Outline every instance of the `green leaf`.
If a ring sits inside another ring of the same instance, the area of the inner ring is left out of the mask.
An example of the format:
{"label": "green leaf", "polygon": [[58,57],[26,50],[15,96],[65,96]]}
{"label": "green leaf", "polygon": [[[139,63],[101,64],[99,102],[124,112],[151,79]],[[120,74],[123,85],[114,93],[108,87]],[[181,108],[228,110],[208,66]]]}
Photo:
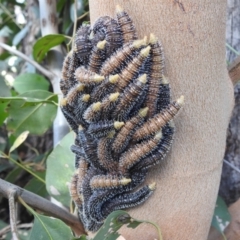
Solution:
{"label": "green leaf", "polygon": [[21,94],[22,93],[33,90],[45,90],[47,91],[49,89],[50,83],[42,76],[38,74],[32,73],[25,73],[20,75],[19,75],[16,77],[13,85],[16,91]]}
{"label": "green leaf", "polygon": [[42,61],[45,56],[45,55],[51,48],[60,44],[66,40],[64,39],[67,39],[65,35],[57,34],[49,34],[51,35],[47,35],[41,38],[34,44],[33,49],[33,56],[35,60],[39,62]]}
{"label": "green leaf", "polygon": [[6,84],[4,79],[0,74],[0,97],[6,97],[11,96],[10,90],[8,86]]}
{"label": "green leaf", "polygon": [[17,138],[11,147],[9,151],[9,153],[10,153],[20,146],[26,139],[28,137],[29,131],[25,131],[21,133]]}
{"label": "green leaf", "polygon": [[230,217],[230,213],[229,215],[228,209],[226,204],[220,196],[218,196],[215,208],[214,213],[212,220],[212,224],[210,224],[214,227],[225,237],[223,233],[223,232],[226,227],[230,222],[231,218]]}
{"label": "green leaf", "polygon": [[120,235],[117,231],[124,225],[128,224],[127,225],[128,228],[135,228],[141,224],[142,223],[147,223],[152,225],[157,229],[159,237],[159,240],[163,240],[162,237],[161,232],[158,226],[154,223],[148,221],[140,220],[133,219],[126,211],[119,210],[111,213],[104,222],[104,224],[100,229],[92,240],[97,240],[101,239],[108,240],[116,240]]}
{"label": "green leaf", "polygon": [[[46,91],[40,90],[34,90],[36,91],[31,91],[20,95],[14,99],[12,98],[8,108],[9,116],[8,120],[7,125],[8,130],[12,131],[16,135],[17,135],[24,131],[28,130],[32,134],[40,135],[47,131],[47,130],[52,124],[57,112],[57,106],[52,103],[56,101],[56,96],[52,93]],[[28,104],[24,103],[30,98],[31,100],[36,99],[36,102],[33,104]],[[0,98],[3,102],[4,99]],[[51,100],[51,103],[47,102]],[[39,101],[42,100],[42,102]]]}
{"label": "green leaf", "polygon": [[45,198],[48,196],[47,190],[46,189],[46,185],[42,182],[35,178],[33,178],[25,185],[24,189],[25,189],[36,194]]}
{"label": "green leaf", "polygon": [[2,103],[0,101],[0,127],[2,125],[5,120],[8,116],[8,114],[6,110],[7,106],[8,106],[8,102]]}
{"label": "green leaf", "polygon": [[94,240],[102,239],[107,240],[116,240],[120,235],[117,231],[125,224],[126,224],[131,222],[131,218],[129,214],[127,212],[120,210],[119,210],[111,213],[104,222],[104,224],[97,233],[93,239]]}
{"label": "green leaf", "polygon": [[50,217],[45,216],[35,213],[34,214],[34,224],[32,230],[30,234],[29,240],[71,240],[73,236],[72,235],[70,227],[64,224],[61,220]]}
{"label": "green leaf", "polygon": [[5,178],[5,181],[7,181],[11,183],[15,183],[15,182],[18,178],[23,170],[21,167],[16,166],[13,170],[11,170]]}
{"label": "green leaf", "polygon": [[54,149],[47,159],[47,163],[46,184],[47,190],[49,194],[66,206],[69,206],[70,202],[70,196],[68,187],[72,177],[74,170],[74,160],[75,158],[73,153],[71,152],[70,147],[74,141],[74,132],[68,133]]}

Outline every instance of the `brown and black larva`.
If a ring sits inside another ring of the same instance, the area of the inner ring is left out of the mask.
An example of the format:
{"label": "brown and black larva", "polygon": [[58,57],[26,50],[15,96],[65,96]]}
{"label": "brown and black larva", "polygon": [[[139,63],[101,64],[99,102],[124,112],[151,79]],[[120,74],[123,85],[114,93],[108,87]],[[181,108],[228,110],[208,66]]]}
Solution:
{"label": "brown and black larva", "polygon": [[171,103],[169,81],[164,75],[164,58],[162,46],[157,37],[152,34],[148,37],[138,39],[135,27],[129,15],[118,5],[116,11],[116,19],[106,16],[100,17],[92,26],[86,25],[79,28],[76,34],[74,48],[67,56],[63,64],[62,75],[60,85],[63,95],[61,103],[61,108],[71,128],[76,134],[75,144],[70,148],[75,155],[75,163],[76,171],[72,178],[70,186],[70,194],[78,210],[79,217],[87,231],[97,231],[102,225],[104,220],[112,211],[136,206],[146,201],[151,195],[156,187],[154,182],[142,187],[149,169],[163,160],[171,146],[175,129],[172,120],[182,107],[184,100],[183,96]]}

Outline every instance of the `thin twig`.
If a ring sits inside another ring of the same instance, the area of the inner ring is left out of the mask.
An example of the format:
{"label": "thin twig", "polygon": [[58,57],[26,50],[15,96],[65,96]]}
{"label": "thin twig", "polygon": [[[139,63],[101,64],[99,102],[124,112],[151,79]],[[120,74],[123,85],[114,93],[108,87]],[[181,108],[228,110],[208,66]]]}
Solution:
{"label": "thin twig", "polygon": [[86,12],[77,18],[77,21],[80,20],[89,14],[89,11]]}
{"label": "thin twig", "polygon": [[0,47],[1,47],[6,50],[15,55],[23,59],[31,64],[44,75],[51,80],[54,76],[54,74],[45,68],[44,68],[36,62],[24,54],[10,46],[4,43],[0,42]]}
{"label": "thin twig", "polygon": [[231,167],[233,169],[239,173],[240,173],[240,169],[239,169],[229,162],[225,160],[223,160],[224,162],[225,163]]}
{"label": "thin twig", "polygon": [[11,189],[15,189],[16,191],[16,200],[19,201],[17,197],[21,197],[28,205],[35,209],[37,209],[44,213],[45,213],[53,217],[55,217],[61,220],[71,227],[72,229],[77,235],[86,234],[86,233],[81,222],[79,221],[77,217],[73,215],[49,201],[31,192],[21,188],[2,179],[0,179],[0,192],[4,197],[8,198],[8,194]]}
{"label": "thin twig", "polygon": [[[17,223],[17,229],[25,229],[32,228],[33,224],[31,223],[18,224],[18,221]],[[0,230],[0,236],[2,236],[6,234],[11,230],[11,226],[9,225],[5,227]]]}
{"label": "thin twig", "polygon": [[17,224],[16,217],[16,208],[15,197],[17,193],[17,192],[16,188],[11,188],[8,192],[9,209],[10,215],[10,223],[12,235],[12,239],[15,240],[19,240],[18,235],[16,224]]}

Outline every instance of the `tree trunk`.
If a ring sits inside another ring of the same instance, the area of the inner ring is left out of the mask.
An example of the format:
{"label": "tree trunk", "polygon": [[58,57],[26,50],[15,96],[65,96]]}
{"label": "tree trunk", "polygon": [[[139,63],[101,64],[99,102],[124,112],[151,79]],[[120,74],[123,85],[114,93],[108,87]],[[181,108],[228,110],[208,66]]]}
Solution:
{"label": "tree trunk", "polygon": [[[225,23],[226,1],[213,0],[209,1],[190,0],[176,1],[158,0],[146,1],[133,0],[129,1],[100,0],[96,1],[90,0],[90,10],[92,23],[100,16],[107,15],[114,16],[115,4],[119,4],[128,11],[136,26],[140,38],[151,33],[155,34],[163,44],[166,61],[166,71],[171,83],[173,100],[184,94],[186,101],[185,106],[175,120],[176,128],[175,140],[170,153],[165,161],[164,165],[158,166],[150,172],[147,182],[157,182],[157,188],[152,197],[141,206],[130,210],[130,214],[135,218],[149,220],[155,222],[160,226],[164,240],[194,239],[201,240],[207,238],[218,190],[226,139],[226,132],[233,103],[233,88],[227,73],[225,57]],[[126,239],[153,239],[157,237],[155,230],[146,225],[136,230],[124,229],[122,233]]]}

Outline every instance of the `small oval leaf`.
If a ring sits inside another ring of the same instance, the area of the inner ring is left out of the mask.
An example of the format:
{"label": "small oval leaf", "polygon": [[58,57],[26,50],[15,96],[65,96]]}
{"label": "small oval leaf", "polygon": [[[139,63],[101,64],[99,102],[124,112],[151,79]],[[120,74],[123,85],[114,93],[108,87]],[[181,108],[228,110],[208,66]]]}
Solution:
{"label": "small oval leaf", "polygon": [[17,138],[10,149],[9,152],[10,153],[13,151],[23,143],[26,139],[29,133],[29,131],[25,131],[21,133]]}
{"label": "small oval leaf", "polygon": [[70,202],[69,183],[70,185],[71,178],[74,172],[74,160],[75,158],[73,153],[71,152],[70,147],[74,141],[74,132],[68,133],[54,149],[47,159],[46,185],[47,190],[49,194],[64,205],[69,206]]}
{"label": "small oval leaf", "polygon": [[33,90],[45,90],[47,91],[49,89],[50,83],[42,76],[38,74],[30,73],[25,73],[20,75],[19,75],[16,77],[13,85],[16,91],[21,94],[22,93]]}
{"label": "small oval leaf", "polygon": [[60,34],[49,34],[51,35],[47,35],[41,38],[34,44],[33,49],[33,56],[35,60],[39,62],[42,61],[45,56],[45,55],[51,48],[60,44],[66,40],[68,38],[64,35]]}

